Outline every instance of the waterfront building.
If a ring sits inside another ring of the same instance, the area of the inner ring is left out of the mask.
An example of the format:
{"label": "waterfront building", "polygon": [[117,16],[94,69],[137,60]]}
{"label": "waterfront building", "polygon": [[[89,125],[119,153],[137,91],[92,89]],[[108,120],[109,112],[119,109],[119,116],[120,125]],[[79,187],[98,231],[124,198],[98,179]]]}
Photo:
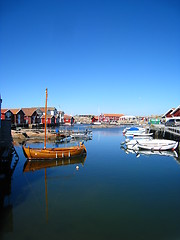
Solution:
{"label": "waterfront building", "polygon": [[93,116],[92,119],[92,123],[97,122],[98,122],[99,118],[99,116]]}
{"label": "waterfront building", "polygon": [[108,123],[113,122],[118,122],[123,115],[124,117],[124,114],[101,114],[99,117],[99,121],[104,122],[110,122]]}
{"label": "waterfront building", "polygon": [[70,125],[74,124],[74,118],[70,115],[64,114],[64,124]]}
{"label": "waterfront building", "polygon": [[173,117],[180,117],[180,105],[175,109],[174,109],[172,113],[171,113]]}
{"label": "waterfront building", "polygon": [[35,124],[40,123],[40,117],[37,111],[37,108],[22,108],[23,112],[25,113],[24,120],[26,124]]}
{"label": "waterfront building", "polygon": [[[52,125],[50,126],[55,125],[55,116],[49,115],[46,116],[47,120],[47,125]],[[41,124],[45,124],[45,115],[42,115],[41,118]]]}
{"label": "waterfront building", "polygon": [[163,117],[166,121],[172,118],[180,118],[180,104],[178,107],[169,109],[167,112],[162,115],[162,119]]}
{"label": "waterfront building", "polygon": [[15,126],[20,126],[24,124],[25,122],[24,123],[24,118],[25,114],[22,109],[10,109],[10,110],[13,114],[13,121],[12,121]]}

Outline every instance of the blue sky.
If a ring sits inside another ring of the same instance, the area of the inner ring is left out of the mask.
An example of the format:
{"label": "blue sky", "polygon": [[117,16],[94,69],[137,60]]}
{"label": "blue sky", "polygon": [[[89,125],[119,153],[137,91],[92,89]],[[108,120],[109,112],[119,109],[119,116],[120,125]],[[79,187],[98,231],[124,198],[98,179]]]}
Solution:
{"label": "blue sky", "polygon": [[85,114],[118,113],[141,115],[162,114],[172,107],[177,107],[180,103],[180,0],[168,0],[74,0],[0,0],[0,91],[3,101],[2,108],[16,108],[36,106],[45,106],[45,88],[48,87],[48,105],[63,110],[68,114]]}

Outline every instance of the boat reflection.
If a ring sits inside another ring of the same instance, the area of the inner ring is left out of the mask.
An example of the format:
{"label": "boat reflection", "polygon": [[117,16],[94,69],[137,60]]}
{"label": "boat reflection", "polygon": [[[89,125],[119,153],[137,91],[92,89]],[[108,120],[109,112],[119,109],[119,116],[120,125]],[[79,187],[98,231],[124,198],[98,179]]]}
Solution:
{"label": "boat reflection", "polygon": [[180,162],[180,158],[178,152],[174,150],[175,151],[158,151],[142,150],[134,150],[126,148],[122,146],[121,145],[121,149],[123,149],[126,153],[127,154],[132,153],[130,154],[135,154],[137,158],[141,156],[141,155],[148,156],[155,155],[164,156],[173,157],[179,164]]}
{"label": "boat reflection", "polygon": [[45,168],[49,168],[53,167],[62,166],[73,164],[80,164],[84,165],[86,159],[86,155],[82,155],[84,156],[70,158],[66,159],[56,159],[48,160],[50,159],[40,160],[27,160],[24,165],[23,172],[26,172],[40,170]]}
{"label": "boat reflection", "polygon": [[27,160],[24,165],[23,172],[28,172],[33,171],[40,170],[44,169],[45,173],[45,192],[46,212],[46,223],[48,223],[48,185],[47,169],[53,167],[63,166],[68,165],[79,164],[76,166],[76,170],[80,169],[78,165],[80,164],[84,165],[86,158],[87,155],[85,154],[79,157],[75,157],[66,159],[56,159],[48,160],[50,159],[40,160]]}

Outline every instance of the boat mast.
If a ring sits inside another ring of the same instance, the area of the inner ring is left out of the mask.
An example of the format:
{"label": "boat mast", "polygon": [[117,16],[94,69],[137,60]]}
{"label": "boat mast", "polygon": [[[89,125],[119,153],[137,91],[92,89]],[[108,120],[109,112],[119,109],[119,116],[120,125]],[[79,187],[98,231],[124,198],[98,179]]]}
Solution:
{"label": "boat mast", "polygon": [[46,90],[46,95],[45,108],[45,138],[44,145],[44,149],[46,149],[46,125],[47,125],[46,121],[47,115],[47,98],[48,94],[47,91],[47,87]]}

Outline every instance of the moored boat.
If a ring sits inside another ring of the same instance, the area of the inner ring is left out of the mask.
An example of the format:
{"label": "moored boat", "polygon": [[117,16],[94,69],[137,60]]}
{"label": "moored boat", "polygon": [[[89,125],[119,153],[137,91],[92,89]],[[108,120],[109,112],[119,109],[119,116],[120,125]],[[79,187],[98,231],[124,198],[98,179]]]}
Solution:
{"label": "moored boat", "polygon": [[128,139],[124,142],[126,145],[126,146],[128,149],[137,150],[141,149],[155,151],[175,150],[177,148],[178,144],[178,142],[172,140],[160,139],[134,139],[130,140]]}
{"label": "moored boat", "polygon": [[92,131],[87,129],[84,131],[80,131],[74,132],[74,130],[71,134],[72,139],[73,138],[77,138],[84,139],[92,137]]}
{"label": "moored boat", "polygon": [[146,141],[142,140],[139,142],[138,143],[139,148],[142,149],[154,151],[158,151],[171,150],[175,150],[177,148],[178,144],[178,142],[172,140],[162,139],[151,139],[153,140]]}
{"label": "moored boat", "polygon": [[140,127],[129,127],[131,128],[126,128],[123,130],[123,134],[126,136],[133,136],[135,134],[140,134],[145,133],[145,130],[147,129]]}
{"label": "moored boat", "polygon": [[144,133],[137,133],[133,134],[133,138],[142,138],[140,139],[144,138],[142,139],[147,138],[152,138],[153,133],[148,133],[142,132]]}
{"label": "moored boat", "polygon": [[32,148],[23,146],[24,155],[29,159],[59,159],[70,158],[80,156],[87,153],[86,148],[83,143],[78,144],[80,145],[75,146],[60,148],[44,148],[46,149],[40,148]]}
{"label": "moored boat", "polygon": [[23,146],[23,150],[25,157],[31,160],[34,159],[59,159],[70,158],[80,156],[87,153],[86,148],[83,143],[77,144],[76,146],[72,146],[61,148],[46,148],[46,127],[47,105],[47,88],[46,90],[46,94],[45,111],[45,133],[44,144],[44,148],[34,148]]}

